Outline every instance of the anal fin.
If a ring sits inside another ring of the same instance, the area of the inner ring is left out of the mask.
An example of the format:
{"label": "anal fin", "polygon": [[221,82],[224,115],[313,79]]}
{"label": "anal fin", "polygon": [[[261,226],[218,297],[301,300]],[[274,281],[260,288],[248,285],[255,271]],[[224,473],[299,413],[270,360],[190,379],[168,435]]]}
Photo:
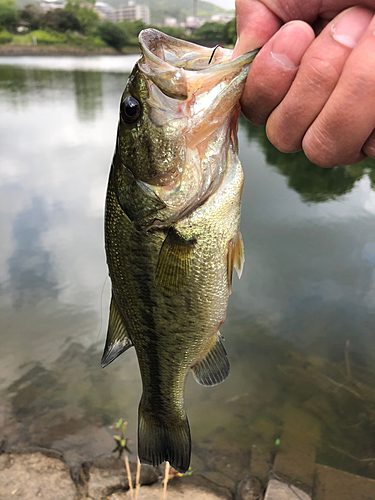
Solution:
{"label": "anal fin", "polygon": [[101,360],[101,367],[104,368],[120,355],[133,345],[131,340],[128,335],[116,303],[114,298],[112,295],[110,306],[108,329],[105,347]]}
{"label": "anal fin", "polygon": [[233,269],[236,269],[238,277],[241,278],[244,264],[245,260],[245,255],[243,242],[241,232],[238,232],[236,240],[232,240],[229,242],[228,253],[228,280],[229,288],[231,288],[232,282],[233,273]]}
{"label": "anal fin", "polygon": [[219,331],[216,340],[210,350],[200,362],[192,368],[194,378],[201,386],[213,386],[222,382],[228,378],[230,371],[230,366],[227,354],[223,344],[223,338]]}
{"label": "anal fin", "polygon": [[167,236],[161,248],[157,265],[155,277],[155,284],[165,290],[172,292],[179,292],[187,283],[191,268],[191,261],[195,240],[184,240],[172,226],[168,232]]}

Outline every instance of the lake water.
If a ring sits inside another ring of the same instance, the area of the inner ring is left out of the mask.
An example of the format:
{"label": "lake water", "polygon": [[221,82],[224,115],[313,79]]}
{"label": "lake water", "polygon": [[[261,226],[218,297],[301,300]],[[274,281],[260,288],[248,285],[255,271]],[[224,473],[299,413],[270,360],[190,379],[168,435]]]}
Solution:
{"label": "lake water", "polygon": [[[225,383],[209,389],[198,386],[190,376],[186,391],[186,403],[193,439],[193,468],[200,472],[217,471],[236,481],[248,473],[253,443],[268,456],[274,455],[276,438],[283,438],[286,422],[296,415],[307,423],[313,421],[317,431],[317,462],[375,478],[375,461],[362,461],[375,456],[375,172],[373,160],[345,168],[323,170],[309,163],[302,154],[282,155],[269,144],[262,128],[255,128],[241,118],[239,131],[240,153],[246,180],[243,198],[242,231],[247,259],[242,280],[235,279],[226,322],[222,329],[233,371]],[[127,436],[136,441],[137,409],[141,387],[134,349],[127,352],[103,371],[99,365],[105,339],[110,291],[103,246],[103,210],[108,173],[115,144],[119,99],[135,57],[117,58],[0,58],[0,333],[0,436],[10,445],[37,445],[60,449],[70,463],[110,452],[115,445],[109,428],[120,416],[129,421]]]}

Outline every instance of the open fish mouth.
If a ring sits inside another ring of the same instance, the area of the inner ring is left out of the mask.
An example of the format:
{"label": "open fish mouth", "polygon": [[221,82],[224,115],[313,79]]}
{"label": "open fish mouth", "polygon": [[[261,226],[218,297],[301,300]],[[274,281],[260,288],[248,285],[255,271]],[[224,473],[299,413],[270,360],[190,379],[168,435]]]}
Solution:
{"label": "open fish mouth", "polygon": [[[232,50],[223,48],[219,46],[214,49],[205,47],[171,37],[153,29],[147,29],[140,32],[139,39],[142,57],[138,65],[141,72],[148,78],[155,83],[162,92],[169,97],[181,100],[190,100],[192,96],[200,95],[216,88],[217,95],[217,85],[223,82],[223,87],[231,87],[234,102],[239,98],[238,93],[242,91],[242,87],[238,92],[233,92],[234,88],[233,81],[240,75],[241,81],[245,80],[250,65],[259,50],[252,51],[231,61]],[[207,98],[203,106],[207,106]],[[228,103],[230,107],[234,104]]]}
{"label": "open fish mouth", "polygon": [[[242,94],[250,65],[259,50],[255,50],[232,60],[232,50],[219,47],[212,49],[171,37],[154,29],[145,29],[139,35],[141,56],[129,80],[125,95],[132,95],[141,100],[144,120],[139,122],[145,129],[134,127],[131,142],[137,145],[132,154],[132,161],[128,163],[136,179],[137,185],[147,196],[165,207],[151,223],[143,221],[142,227],[166,227],[190,213],[196,206],[200,205],[217,190],[226,172],[228,148],[232,147],[237,150],[237,126],[240,109],[239,101]],[[143,155],[142,160],[133,160]]]}

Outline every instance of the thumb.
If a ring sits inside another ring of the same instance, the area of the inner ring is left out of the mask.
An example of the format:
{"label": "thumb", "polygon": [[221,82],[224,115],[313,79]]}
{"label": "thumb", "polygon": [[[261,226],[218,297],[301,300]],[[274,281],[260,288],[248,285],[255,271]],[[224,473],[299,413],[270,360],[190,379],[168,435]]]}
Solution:
{"label": "thumb", "polygon": [[275,34],[282,24],[282,21],[267,7],[262,3],[258,1],[244,0],[236,0],[237,32],[237,42],[233,54],[233,58],[248,52],[262,46]]}

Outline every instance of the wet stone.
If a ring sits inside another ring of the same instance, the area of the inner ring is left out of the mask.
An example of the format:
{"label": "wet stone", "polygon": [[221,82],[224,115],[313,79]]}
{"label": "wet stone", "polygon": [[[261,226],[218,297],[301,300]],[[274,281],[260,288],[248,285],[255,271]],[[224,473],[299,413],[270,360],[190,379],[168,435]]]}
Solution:
{"label": "wet stone", "polygon": [[239,483],[237,490],[236,500],[261,500],[263,497],[263,487],[259,479],[256,476],[248,475]]}
{"label": "wet stone", "polygon": [[[171,500],[228,500],[233,497],[223,493],[219,493],[203,487],[192,484],[173,481],[174,482],[168,483],[167,493],[168,493],[167,498]],[[140,488],[138,498],[138,500],[161,500],[162,485],[159,483],[148,487],[144,486]],[[131,498],[130,491],[126,492],[116,492],[109,497],[109,500],[130,500]]]}
{"label": "wet stone", "polygon": [[311,492],[313,484],[315,468],[316,450],[317,443],[319,442],[320,424],[318,420],[304,411],[294,408],[290,408],[287,412],[284,422],[283,431],[274,464],[275,469],[283,476],[290,478],[294,484],[297,484]]}
{"label": "wet stone", "polygon": [[[125,467],[123,459],[118,459],[114,457],[106,457],[94,461],[89,470],[88,495],[91,500],[100,500],[105,499],[114,492],[127,490],[129,486]],[[149,485],[155,483],[159,476],[159,471],[155,468],[147,466],[142,466],[140,476],[140,485]],[[136,473],[136,463],[130,463],[130,468],[134,485]]]}
{"label": "wet stone", "polygon": [[0,496],[1,500],[14,500],[18,499],[27,500],[74,500],[76,496],[76,488],[70,476],[69,467],[60,460],[46,456],[38,452],[37,453],[21,454],[12,454],[5,453],[0,456]]}
{"label": "wet stone", "polygon": [[235,486],[235,481],[229,477],[219,472],[211,471],[204,471],[200,474],[217,485],[226,488],[231,491],[234,492]]}
{"label": "wet stone", "polygon": [[295,500],[298,498],[301,500],[311,500],[310,496],[300,489],[296,487],[274,479],[272,479],[268,484],[266,492],[263,500]]}
{"label": "wet stone", "polygon": [[317,464],[316,467],[315,478],[314,499],[321,500],[373,500],[375,497],[375,480],[359,476],[352,474],[326,466]]}

